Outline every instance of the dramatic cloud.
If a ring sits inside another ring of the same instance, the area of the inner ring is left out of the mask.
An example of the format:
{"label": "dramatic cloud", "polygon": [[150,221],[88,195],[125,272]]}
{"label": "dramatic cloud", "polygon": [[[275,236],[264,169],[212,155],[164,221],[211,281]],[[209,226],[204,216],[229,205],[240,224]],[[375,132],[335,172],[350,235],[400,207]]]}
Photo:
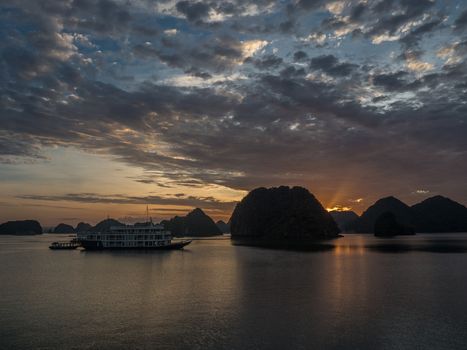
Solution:
{"label": "dramatic cloud", "polygon": [[61,194],[46,195],[39,191],[13,196],[17,201],[70,201],[86,203],[133,204],[151,203],[196,206],[223,210],[226,216],[238,198],[226,200],[221,188],[244,191],[260,185],[301,184],[310,187],[329,207],[348,206],[361,210],[367,201],[384,194],[409,196],[423,188],[429,188],[431,193],[445,193],[467,203],[467,189],[459,188],[467,173],[467,66],[466,7],[462,1],[447,3],[427,0],[341,1],[191,1],[47,0],[38,2],[8,0],[0,5],[0,162],[13,168],[19,164],[50,161],[49,150],[80,150],[89,154],[111,157],[113,162],[138,170],[139,174],[125,178],[128,184],[158,191],[181,188],[202,189],[215,184],[218,191],[209,196],[149,196],[113,195],[118,191],[70,194],[65,188]]}

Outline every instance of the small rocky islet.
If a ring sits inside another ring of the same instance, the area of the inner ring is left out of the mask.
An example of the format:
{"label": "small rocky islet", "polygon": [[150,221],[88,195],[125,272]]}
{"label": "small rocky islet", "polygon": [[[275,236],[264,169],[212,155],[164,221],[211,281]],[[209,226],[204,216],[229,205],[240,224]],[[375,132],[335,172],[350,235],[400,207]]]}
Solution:
{"label": "small rocky islet", "polygon": [[43,230],[39,222],[35,220],[19,220],[17,221],[8,221],[4,223],[0,224],[0,234],[7,235],[35,235],[42,234]]}

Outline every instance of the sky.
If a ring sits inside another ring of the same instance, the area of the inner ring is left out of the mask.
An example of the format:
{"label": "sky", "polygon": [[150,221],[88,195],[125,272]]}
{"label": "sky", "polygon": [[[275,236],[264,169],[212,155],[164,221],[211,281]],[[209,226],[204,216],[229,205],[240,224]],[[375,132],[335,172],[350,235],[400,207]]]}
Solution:
{"label": "sky", "polygon": [[295,184],[308,188],[326,208],[351,209],[360,213],[379,198],[392,194],[410,205],[439,193],[467,205],[467,3],[463,1],[398,0],[304,0],[280,1],[260,0],[160,1],[138,0],[3,0],[0,5],[0,215],[0,221],[35,218],[45,225],[85,222],[95,223],[108,216],[130,223],[145,217],[147,204],[155,220],[183,214],[198,206],[215,219],[228,219],[236,203],[253,188]]}

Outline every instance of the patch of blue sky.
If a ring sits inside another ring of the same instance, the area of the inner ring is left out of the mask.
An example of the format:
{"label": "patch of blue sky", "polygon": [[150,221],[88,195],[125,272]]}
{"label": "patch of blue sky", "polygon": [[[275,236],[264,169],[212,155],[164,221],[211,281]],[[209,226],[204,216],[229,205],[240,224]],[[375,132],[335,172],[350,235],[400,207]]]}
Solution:
{"label": "patch of blue sky", "polygon": [[323,21],[332,17],[328,11],[311,11],[305,12],[300,14],[300,15],[297,19],[297,26],[298,32],[305,37],[311,34],[319,32],[323,30],[321,25]]}
{"label": "patch of blue sky", "polygon": [[183,19],[174,17],[172,16],[159,16],[156,20],[158,25],[162,30],[173,29],[177,29],[178,31],[189,32],[191,31],[202,32],[198,27],[192,29],[187,21]]}
{"label": "patch of blue sky", "polygon": [[88,39],[96,46],[97,50],[99,50],[107,52],[118,52],[121,50],[122,46],[118,41],[112,38],[108,37],[98,37],[94,36],[93,38],[92,36]]}
{"label": "patch of blue sky", "polygon": [[397,56],[400,51],[400,44],[396,41],[387,41],[377,44],[372,43],[370,38],[360,37],[353,37],[349,34],[340,40],[340,44],[337,48],[333,47],[329,47],[329,52],[333,52],[335,56],[346,60],[350,60],[354,63],[376,64],[380,65],[389,64],[394,64],[395,60],[395,56]]}
{"label": "patch of blue sky", "polygon": [[1,8],[0,6],[0,33],[3,39],[6,36],[10,36],[14,33],[21,33],[26,35],[37,31],[37,24],[31,21],[21,21],[21,25],[18,25],[18,18],[21,18],[23,15],[21,10],[17,9]]}

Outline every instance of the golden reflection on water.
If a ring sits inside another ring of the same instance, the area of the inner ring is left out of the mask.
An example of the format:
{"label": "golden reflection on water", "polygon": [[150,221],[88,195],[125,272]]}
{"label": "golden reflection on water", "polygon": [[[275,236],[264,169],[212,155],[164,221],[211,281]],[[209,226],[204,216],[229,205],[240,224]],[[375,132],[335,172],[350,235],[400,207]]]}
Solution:
{"label": "golden reflection on water", "polygon": [[332,254],[333,258],[329,262],[327,274],[330,278],[330,283],[322,285],[324,292],[328,297],[326,301],[329,309],[335,317],[336,324],[347,322],[355,314],[355,310],[363,307],[368,296],[369,290],[368,277],[368,260],[369,256],[365,247],[365,238],[357,235],[353,235],[350,237],[344,237],[335,241],[335,245]]}
{"label": "golden reflection on water", "polygon": [[364,255],[366,251],[364,243],[364,238],[360,236],[352,238],[352,242],[346,240],[345,236],[341,241],[337,241],[334,247],[333,252],[334,255]]}

